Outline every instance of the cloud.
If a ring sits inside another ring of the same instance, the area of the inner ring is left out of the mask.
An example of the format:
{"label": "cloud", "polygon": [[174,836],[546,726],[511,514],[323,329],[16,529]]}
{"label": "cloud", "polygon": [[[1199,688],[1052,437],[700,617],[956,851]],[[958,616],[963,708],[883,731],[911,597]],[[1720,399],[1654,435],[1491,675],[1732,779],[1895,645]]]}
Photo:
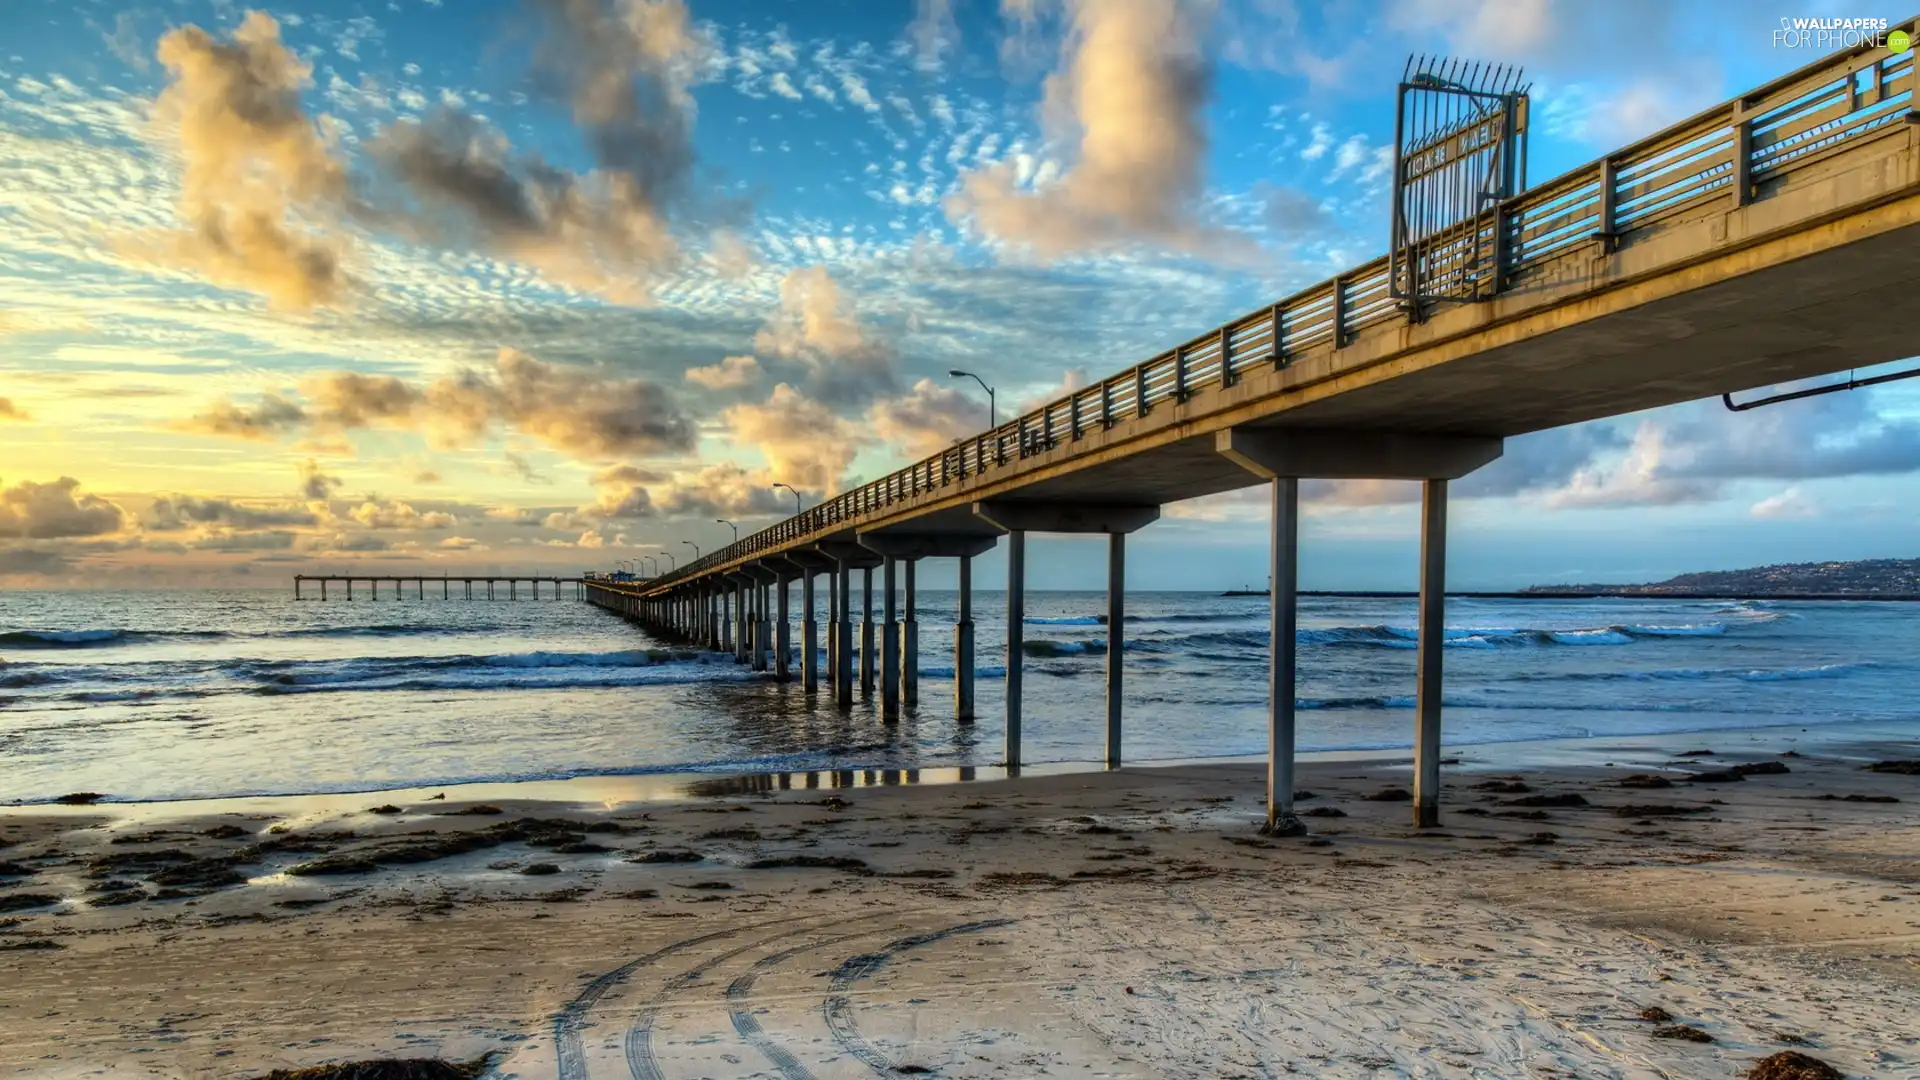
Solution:
{"label": "cloud", "polygon": [[453,514],[437,511],[421,512],[406,502],[395,500],[384,504],[374,501],[364,502],[350,511],[348,517],[368,528],[411,530],[430,530],[450,528],[458,523]]}
{"label": "cloud", "polygon": [[895,383],[893,346],[863,325],[852,305],[824,266],[790,271],[782,281],[780,309],[755,336],[755,348],[760,354],[797,362],[806,373],[806,389],[814,398],[836,405],[860,403],[890,391]]}
{"label": "cloud", "polygon": [[867,437],[861,428],[837,415],[826,405],[785,383],[778,384],[764,404],[739,404],[725,410],[721,417],[736,445],[756,447],[767,461],[769,482],[783,482],[803,491],[830,493],[840,490],[845,474]]}
{"label": "cloud", "polygon": [[1056,184],[1023,187],[1016,165],[1004,161],[965,175],[961,190],[946,200],[947,215],[990,237],[1046,258],[1123,247],[1142,242],[1202,255],[1237,255],[1246,251],[1246,241],[1200,223],[1196,214],[1208,145],[1201,112],[1212,90],[1212,70],[1202,48],[1210,6],[1193,0],[1069,0],[1070,29],[1063,43],[1062,70],[1047,79],[1043,117],[1056,141],[1071,143],[1073,162]]}
{"label": "cloud", "polygon": [[300,492],[307,498],[313,500],[326,500],[333,490],[341,486],[342,482],[338,477],[325,474],[313,459],[309,458],[298,466],[300,481]]}
{"label": "cloud", "polygon": [[1662,506],[1706,501],[1714,496],[1718,485],[1692,477],[1675,474],[1668,434],[1658,422],[1642,421],[1624,457],[1608,465],[1593,464],[1577,470],[1563,487],[1550,493],[1544,502],[1551,508],[1639,505]]}
{"label": "cloud", "polygon": [[370,147],[373,156],[414,196],[416,218],[441,235],[464,235],[484,249],[535,267],[555,282],[602,294],[621,303],[649,304],[651,280],[679,265],[682,250],[669,221],[669,206],[684,196],[694,160],[692,132],[696,111],[690,89],[705,66],[711,46],[680,0],[539,0],[545,35],[536,53],[537,72],[568,104],[597,166],[586,173],[573,173],[532,154],[514,152],[505,135],[471,114],[449,107],[420,122],[406,118],[383,131]]}
{"label": "cloud", "polygon": [[[753,356],[729,356],[722,359],[718,364],[688,369],[685,373],[686,380],[704,388],[715,391],[741,388],[756,382],[762,370]],[[4,415],[4,410],[0,410],[0,415]]]}
{"label": "cloud", "polygon": [[0,397],[0,421],[8,421],[23,422],[31,419],[30,414],[16,405],[10,398]]}
{"label": "cloud", "polygon": [[253,406],[240,406],[228,401],[218,402],[206,411],[172,425],[179,430],[260,441],[271,441],[307,423],[308,416],[302,407],[275,394],[266,393]]}
{"label": "cloud", "polygon": [[37,540],[101,536],[122,531],[130,518],[120,506],[98,496],[76,494],[80,481],[64,476],[48,484],[25,481],[0,489],[0,538]]}
{"label": "cloud", "polygon": [[539,440],[558,451],[586,458],[690,450],[696,441],[694,424],[658,385],[641,378],[610,378],[586,370],[546,363],[512,348],[501,348],[491,371],[469,370],[419,386],[395,377],[340,371],[318,373],[300,382],[307,408],[267,394],[256,407],[239,407],[227,401],[185,423],[190,430],[249,438],[269,438],[305,426],[323,434],[378,427],[422,431],[441,447],[469,444],[500,426]]}
{"label": "cloud", "polygon": [[316,554],[331,553],[351,553],[387,551],[391,546],[389,541],[369,533],[336,533],[329,537],[317,537],[309,546],[308,550]]}
{"label": "cloud", "polygon": [[[1639,138],[1724,97],[1722,71],[1712,54],[1686,44],[1741,24],[1759,39],[1773,23],[1753,19],[1750,4],[1676,4],[1663,0],[1615,0],[1606,4],[1563,3],[1550,0],[1390,0],[1381,19],[1401,32],[1402,40],[1443,41],[1446,53],[1522,64],[1542,82],[1534,101],[1548,126],[1572,137],[1610,147]],[[1604,73],[1605,85],[1587,84],[1597,70]]]}
{"label": "cloud", "polygon": [[[598,502],[579,509],[579,515],[609,519],[630,519],[652,517],[656,512],[648,485],[666,481],[665,475],[630,465],[621,465],[602,470],[593,476],[592,481],[599,492]],[[558,515],[566,524],[556,525],[551,515],[548,522],[548,528],[573,528],[573,519]]]}
{"label": "cloud", "polygon": [[503,451],[502,458],[508,469],[525,482],[540,484],[552,484],[552,478],[538,471],[536,467],[522,455],[509,451]]}
{"label": "cloud", "polygon": [[868,421],[878,439],[901,448],[910,456],[917,458],[932,455],[946,448],[955,440],[982,431],[985,419],[979,403],[957,389],[923,378],[915,383],[908,394],[875,402],[868,415]]}
{"label": "cloud", "polygon": [[1275,185],[1262,181],[1255,184],[1252,195],[1262,203],[1265,223],[1274,232],[1289,238],[1308,236],[1324,232],[1333,226],[1332,216],[1318,199],[1300,189]]}
{"label": "cloud", "polygon": [[773,489],[773,473],[768,469],[749,470],[731,461],[699,469],[691,474],[678,477],[662,491],[659,506],[662,513],[675,516],[745,518],[759,516],[784,516],[788,511],[786,493]]}
{"label": "cloud", "polygon": [[190,544],[193,549],[228,553],[287,550],[293,546],[296,536],[293,532],[284,530],[272,530],[247,532],[224,529],[206,530]]}
{"label": "cloud", "polygon": [[49,576],[65,572],[73,567],[71,560],[64,554],[48,550],[20,548],[0,550],[0,577],[17,575],[32,576]]}
{"label": "cloud", "polygon": [[436,547],[443,550],[465,551],[474,550],[483,550],[487,547],[475,538],[467,537],[449,537],[439,541]]}
{"label": "cloud", "polygon": [[955,49],[959,42],[959,30],[953,12],[952,0],[916,0],[915,15],[907,30],[907,38],[914,48],[915,66],[922,72],[937,72],[941,70],[945,54]]}
{"label": "cloud", "polygon": [[1803,494],[1798,487],[1790,487],[1755,503],[1749,510],[1750,516],[1764,520],[1796,520],[1813,518],[1818,515],[1819,509],[1812,499]]}
{"label": "cloud", "polygon": [[262,293],[274,307],[297,310],[342,302],[349,284],[341,268],[342,244],[337,238],[307,229],[293,219],[299,214],[325,225],[347,193],[347,168],[301,106],[300,90],[311,83],[311,68],[281,44],[278,22],[264,12],[249,12],[229,41],[219,41],[197,26],[180,27],[160,37],[157,54],[170,79],[155,101],[155,115],[180,152],[183,165],[179,211],[188,229],[136,247],[138,253],[162,263],[191,269],[216,282]]}
{"label": "cloud", "polygon": [[731,461],[672,476],[626,464],[600,471],[592,479],[600,494],[597,501],[570,514],[554,513],[544,522],[549,529],[570,529],[591,521],[664,517],[689,517],[704,520],[720,517],[742,518],[782,514],[787,506],[782,495],[774,490],[769,469],[749,470]]}
{"label": "cloud", "polygon": [[369,148],[377,160],[404,184],[414,198],[416,218],[436,240],[464,240],[484,250],[535,267],[553,282],[604,295],[620,303],[651,303],[647,282],[677,265],[681,251],[664,215],[633,177],[618,172],[571,173],[530,155],[514,156],[505,136],[466,113],[444,110],[423,121],[404,119],[385,129]]}
{"label": "cloud", "polygon": [[319,516],[309,507],[284,505],[261,507],[246,506],[229,499],[176,495],[156,498],[147,511],[143,524],[149,530],[164,532],[209,526],[222,526],[243,530],[318,524]]}

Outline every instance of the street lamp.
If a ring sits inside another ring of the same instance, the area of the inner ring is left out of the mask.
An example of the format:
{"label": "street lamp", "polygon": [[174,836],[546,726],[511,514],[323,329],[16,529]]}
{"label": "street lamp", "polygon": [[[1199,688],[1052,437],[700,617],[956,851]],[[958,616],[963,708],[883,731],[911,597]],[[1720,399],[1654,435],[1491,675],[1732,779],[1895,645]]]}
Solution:
{"label": "street lamp", "polygon": [[733,539],[734,543],[738,543],[738,529],[737,524],[727,519],[715,519],[717,523],[727,524],[733,531]]}
{"label": "street lamp", "polygon": [[702,554],[699,547],[691,541],[687,540],[683,540],[682,543],[695,549],[696,559],[700,558]]}
{"label": "street lamp", "polygon": [[650,556],[641,556],[640,558],[652,564],[652,568],[649,572],[651,576],[658,577],[657,560]]}
{"label": "street lamp", "polygon": [[670,559],[670,568],[669,572],[677,572],[677,560],[672,553],[663,549],[660,554],[664,555]]}
{"label": "street lamp", "polygon": [[788,484],[776,482],[771,486],[775,489],[784,489],[789,491],[796,499],[796,516],[802,512],[802,498],[799,492]]}
{"label": "street lamp", "polygon": [[989,398],[990,416],[989,430],[997,428],[997,409],[994,389],[986,384],[978,375],[970,372],[954,369],[949,372],[950,377],[957,379],[966,378],[971,378],[982,386]]}

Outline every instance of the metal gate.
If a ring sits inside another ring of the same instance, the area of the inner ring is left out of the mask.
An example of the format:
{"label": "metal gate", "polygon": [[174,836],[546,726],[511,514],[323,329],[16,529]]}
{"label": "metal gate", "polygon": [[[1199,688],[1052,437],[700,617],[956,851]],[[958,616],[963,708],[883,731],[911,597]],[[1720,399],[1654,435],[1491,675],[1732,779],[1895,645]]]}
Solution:
{"label": "metal gate", "polygon": [[1507,246],[1501,206],[1525,187],[1528,90],[1519,68],[1415,56],[1408,61],[1396,94],[1395,170],[1389,267],[1389,290],[1418,320],[1432,302],[1485,300],[1501,290],[1507,263]]}

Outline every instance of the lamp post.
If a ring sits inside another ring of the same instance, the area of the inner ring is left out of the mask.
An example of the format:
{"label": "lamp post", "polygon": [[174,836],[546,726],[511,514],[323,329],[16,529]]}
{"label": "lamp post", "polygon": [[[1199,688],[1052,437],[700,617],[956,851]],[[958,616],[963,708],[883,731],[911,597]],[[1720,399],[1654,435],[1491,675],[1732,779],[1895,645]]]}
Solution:
{"label": "lamp post", "polygon": [[677,571],[677,560],[671,552],[664,549],[659,553],[669,558],[670,562],[670,567],[669,572],[673,572]]}
{"label": "lamp post", "polygon": [[956,379],[970,378],[977,382],[988,395],[990,413],[989,430],[997,428],[997,408],[994,388],[990,387],[976,374],[966,371],[955,369],[949,371],[949,376]]}
{"label": "lamp post", "polygon": [[802,498],[799,492],[788,484],[776,482],[771,486],[775,489],[784,489],[789,491],[794,497],[796,501],[796,516],[802,512]]}
{"label": "lamp post", "polygon": [[717,523],[726,524],[733,530],[733,542],[737,544],[739,539],[738,536],[738,529],[737,524],[727,519],[715,519]]}
{"label": "lamp post", "polygon": [[[652,564],[651,576],[658,577],[657,560],[650,556],[642,556],[639,558]],[[628,560],[631,562],[634,560]]]}
{"label": "lamp post", "polygon": [[699,547],[690,540],[683,540],[682,543],[687,546],[693,547],[695,551],[696,559],[701,558],[701,552]]}

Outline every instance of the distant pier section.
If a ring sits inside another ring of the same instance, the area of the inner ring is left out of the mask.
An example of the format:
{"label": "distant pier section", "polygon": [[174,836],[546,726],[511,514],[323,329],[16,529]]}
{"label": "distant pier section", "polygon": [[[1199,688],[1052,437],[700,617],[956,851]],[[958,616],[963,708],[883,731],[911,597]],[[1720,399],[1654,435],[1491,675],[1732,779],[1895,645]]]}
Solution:
{"label": "distant pier section", "polygon": [[[362,597],[371,600],[381,599],[383,583],[392,583],[392,598],[398,600],[407,598],[406,584],[413,584],[412,598],[423,600],[429,598],[429,585],[440,584],[439,599],[454,600],[452,584],[462,585],[461,600],[520,600],[521,585],[527,586],[527,599],[542,599],[542,585],[550,585],[546,595],[551,599],[584,598],[584,578],[539,575],[486,576],[304,575],[294,577],[295,600],[355,599],[355,583],[363,584]],[[330,583],[337,587],[329,594]],[[310,589],[317,584],[317,595]]]}

